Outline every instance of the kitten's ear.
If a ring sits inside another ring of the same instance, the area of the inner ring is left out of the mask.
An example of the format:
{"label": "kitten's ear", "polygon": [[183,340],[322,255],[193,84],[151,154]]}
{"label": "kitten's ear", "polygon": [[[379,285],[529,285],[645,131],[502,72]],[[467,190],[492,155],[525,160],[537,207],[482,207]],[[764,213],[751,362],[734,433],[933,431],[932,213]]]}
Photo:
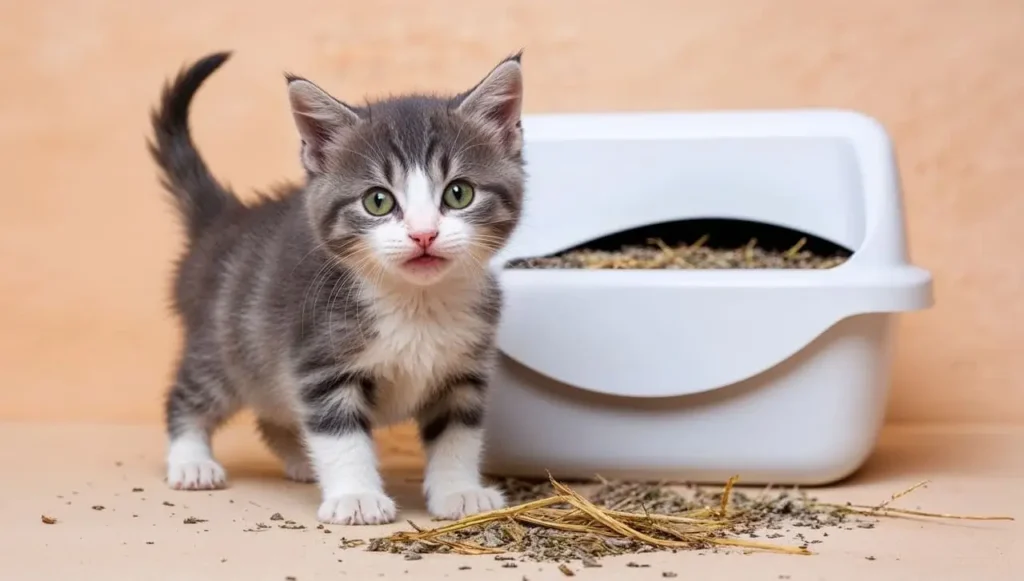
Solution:
{"label": "kitten's ear", "polygon": [[333,97],[313,83],[303,78],[286,75],[290,101],[294,119],[302,140],[301,159],[306,170],[312,173],[319,173],[325,170],[324,152],[327,145],[360,121],[359,115],[349,107]]}
{"label": "kitten's ear", "polygon": [[521,64],[522,51],[505,59],[494,68],[485,79],[463,96],[457,110],[461,113],[488,125],[498,132],[506,144],[516,149],[521,145],[521,135],[520,122],[523,93],[523,82]]}

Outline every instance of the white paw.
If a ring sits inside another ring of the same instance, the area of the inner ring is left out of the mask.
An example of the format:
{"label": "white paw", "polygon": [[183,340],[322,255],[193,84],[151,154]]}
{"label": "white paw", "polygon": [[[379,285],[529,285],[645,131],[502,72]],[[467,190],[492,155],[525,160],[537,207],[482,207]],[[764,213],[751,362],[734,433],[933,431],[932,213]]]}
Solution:
{"label": "white paw", "polygon": [[312,483],[317,481],[316,475],[310,464],[306,460],[290,462],[285,463],[285,475],[287,479],[301,483]]}
{"label": "white paw", "polygon": [[494,488],[479,487],[457,492],[448,492],[430,495],[427,500],[428,510],[434,517],[449,520],[458,520],[474,514],[499,509],[505,507],[505,500],[501,492]]}
{"label": "white paw", "polygon": [[343,525],[372,525],[392,523],[395,519],[397,514],[396,505],[392,499],[380,492],[367,492],[358,494],[347,494],[335,496],[325,499],[318,510],[318,519],[323,523]]}
{"label": "white paw", "polygon": [[169,463],[167,477],[168,484],[171,488],[179,490],[207,490],[220,489],[226,487],[226,473],[222,466],[214,460],[205,460]]}

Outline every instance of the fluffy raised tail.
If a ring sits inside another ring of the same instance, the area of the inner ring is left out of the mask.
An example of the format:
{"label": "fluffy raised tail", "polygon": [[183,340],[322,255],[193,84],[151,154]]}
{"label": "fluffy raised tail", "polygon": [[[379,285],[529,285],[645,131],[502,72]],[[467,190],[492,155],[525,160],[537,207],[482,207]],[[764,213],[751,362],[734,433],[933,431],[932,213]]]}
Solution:
{"label": "fluffy raised tail", "polygon": [[163,173],[161,184],[170,193],[186,227],[190,239],[194,239],[221,214],[227,210],[241,205],[238,199],[214,178],[193,143],[188,124],[189,110],[192,99],[203,82],[229,58],[231,52],[223,52],[210,55],[181,70],[175,78],[164,86],[159,106],[152,111],[151,118],[155,140],[148,142],[150,152]]}

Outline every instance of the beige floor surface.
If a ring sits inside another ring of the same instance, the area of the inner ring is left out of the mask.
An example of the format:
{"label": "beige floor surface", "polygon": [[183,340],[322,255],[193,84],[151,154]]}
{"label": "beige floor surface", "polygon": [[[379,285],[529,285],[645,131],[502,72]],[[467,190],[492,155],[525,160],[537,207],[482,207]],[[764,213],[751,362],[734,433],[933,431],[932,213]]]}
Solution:
{"label": "beige floor surface", "polygon": [[[405,579],[526,580],[565,579],[551,564],[521,563],[509,569],[491,557],[428,556],[418,561],[405,561],[401,556],[338,548],[342,537],[365,538],[407,526],[404,522],[385,528],[329,527],[330,533],[315,529],[316,487],[283,482],[279,469],[244,425],[228,430],[216,441],[217,453],[230,472],[231,488],[214,493],[169,491],[161,481],[162,433],[155,427],[0,423],[0,463],[5,469],[5,492],[0,499],[0,578],[14,580],[91,579],[226,580]],[[994,581],[1017,579],[1024,564],[1024,529],[1020,521],[985,523],[886,520],[874,528],[807,533],[807,539],[820,539],[813,556],[700,552],[666,553],[607,559],[599,569],[571,565],[578,579],[664,579],[664,572],[675,572],[679,579],[798,580],[967,579]],[[903,507],[958,513],[1024,515],[1024,428],[918,427],[888,427],[870,463],[851,480],[813,493],[826,500],[874,503],[924,478],[933,483],[900,502]],[[400,518],[427,524],[418,490],[419,450],[409,433],[401,430],[381,439],[383,465],[390,489],[403,507]],[[302,530],[247,531],[277,513],[308,527]],[[59,519],[55,525],[42,524],[43,514]],[[186,517],[202,518],[207,522],[184,524]],[[629,560],[649,567],[626,567]]]}

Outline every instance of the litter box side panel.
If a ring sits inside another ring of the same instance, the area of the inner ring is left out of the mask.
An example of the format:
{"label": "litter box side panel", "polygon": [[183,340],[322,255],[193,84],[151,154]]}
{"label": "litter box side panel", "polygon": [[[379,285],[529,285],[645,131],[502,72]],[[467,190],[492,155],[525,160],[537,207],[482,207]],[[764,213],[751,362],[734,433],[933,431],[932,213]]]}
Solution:
{"label": "litter box side panel", "polygon": [[869,314],[844,319],[788,360],[759,375],[718,390],[670,398],[629,398],[596,393],[565,385],[503,357],[495,376],[485,426],[485,469],[491,474],[543,478],[548,471],[558,478],[588,478],[598,474],[610,478],[649,479],[681,479],[699,482],[722,482],[737,473],[744,483],[818,485],[842,479],[857,469],[871,453],[882,423],[889,389],[892,314]]}
{"label": "litter box side panel", "polygon": [[561,383],[613,396],[664,398],[720,389],[758,375],[786,360],[842,319],[859,314],[900,311],[927,298],[919,278],[887,270],[870,277],[864,272],[835,269],[828,271],[722,271],[506,270],[501,276],[506,300],[496,340],[504,356]]}

